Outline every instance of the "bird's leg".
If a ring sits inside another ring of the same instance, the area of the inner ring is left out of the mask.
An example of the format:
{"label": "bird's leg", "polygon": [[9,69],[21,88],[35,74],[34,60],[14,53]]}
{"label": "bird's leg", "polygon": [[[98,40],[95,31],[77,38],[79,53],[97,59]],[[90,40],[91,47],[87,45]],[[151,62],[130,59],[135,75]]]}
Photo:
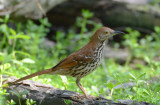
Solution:
{"label": "bird's leg", "polygon": [[89,98],[86,92],[80,82],[80,79],[77,79],[76,82],[77,86],[80,88],[83,93],[84,93],[85,97],[89,99]]}

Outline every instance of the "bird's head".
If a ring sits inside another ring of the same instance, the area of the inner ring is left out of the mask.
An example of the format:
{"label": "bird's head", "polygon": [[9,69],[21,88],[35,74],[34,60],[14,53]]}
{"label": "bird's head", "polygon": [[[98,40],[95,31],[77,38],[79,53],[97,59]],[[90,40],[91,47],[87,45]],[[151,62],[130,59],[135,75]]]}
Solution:
{"label": "bird's head", "polygon": [[101,27],[103,28],[98,29],[92,37],[91,41],[92,40],[97,41],[103,41],[103,42],[109,38],[115,35],[120,34],[125,34],[123,32],[119,31],[115,31],[110,28],[106,27]]}

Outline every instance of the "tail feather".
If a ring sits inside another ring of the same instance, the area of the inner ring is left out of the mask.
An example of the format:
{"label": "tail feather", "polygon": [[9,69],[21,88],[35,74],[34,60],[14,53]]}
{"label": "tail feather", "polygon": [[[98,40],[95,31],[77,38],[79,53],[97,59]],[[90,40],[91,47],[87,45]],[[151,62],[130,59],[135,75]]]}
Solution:
{"label": "tail feather", "polygon": [[44,70],[31,74],[17,80],[11,83],[9,83],[9,87],[11,85],[13,85],[19,82],[33,77],[44,74],[48,74],[54,71],[51,69],[47,69],[45,70]]}

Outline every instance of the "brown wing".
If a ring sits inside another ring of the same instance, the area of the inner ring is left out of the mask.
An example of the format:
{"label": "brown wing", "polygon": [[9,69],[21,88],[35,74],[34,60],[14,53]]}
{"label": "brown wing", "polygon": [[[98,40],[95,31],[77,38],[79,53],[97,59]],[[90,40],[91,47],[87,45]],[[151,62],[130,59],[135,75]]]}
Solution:
{"label": "brown wing", "polygon": [[82,49],[84,50],[80,50],[78,51],[73,53],[63,60],[58,64],[55,66],[54,67],[55,70],[61,69],[66,70],[68,70],[78,65],[81,65],[85,63],[88,63],[93,60],[93,57],[91,57],[92,55],[88,49],[86,50]]}

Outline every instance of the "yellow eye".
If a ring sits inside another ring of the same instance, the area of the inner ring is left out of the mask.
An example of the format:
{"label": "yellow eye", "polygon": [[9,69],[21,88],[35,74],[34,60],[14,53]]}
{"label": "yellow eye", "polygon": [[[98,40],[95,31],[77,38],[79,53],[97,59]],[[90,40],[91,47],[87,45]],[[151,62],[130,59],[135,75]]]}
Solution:
{"label": "yellow eye", "polygon": [[108,34],[108,32],[104,32],[104,34]]}

